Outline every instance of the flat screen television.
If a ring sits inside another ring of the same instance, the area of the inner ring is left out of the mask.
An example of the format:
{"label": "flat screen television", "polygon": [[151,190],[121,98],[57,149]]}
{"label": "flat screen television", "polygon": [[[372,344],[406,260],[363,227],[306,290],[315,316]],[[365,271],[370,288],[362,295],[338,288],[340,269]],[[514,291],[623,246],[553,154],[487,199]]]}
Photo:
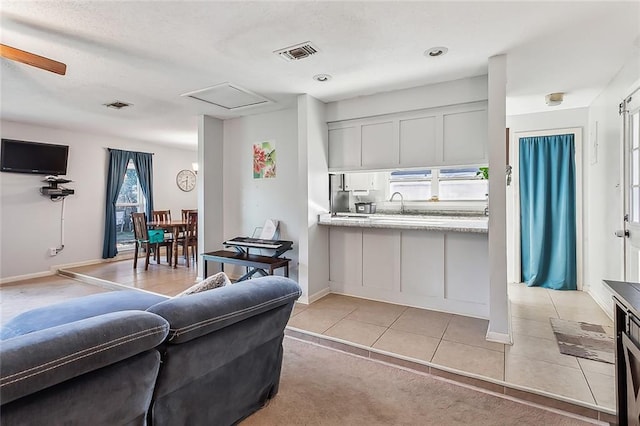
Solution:
{"label": "flat screen television", "polygon": [[0,166],[0,170],[6,172],[27,173],[49,175],[65,175],[67,171],[68,151],[69,147],[66,145],[62,145],[7,139],[1,139]]}

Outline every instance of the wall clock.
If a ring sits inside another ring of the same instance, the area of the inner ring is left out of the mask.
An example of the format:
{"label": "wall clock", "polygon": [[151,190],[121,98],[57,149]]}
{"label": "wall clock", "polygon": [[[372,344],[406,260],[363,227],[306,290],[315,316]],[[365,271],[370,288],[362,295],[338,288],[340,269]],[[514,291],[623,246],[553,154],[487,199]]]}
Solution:
{"label": "wall clock", "polygon": [[176,179],[177,186],[183,191],[187,192],[191,191],[195,188],[196,182],[196,176],[194,172],[190,170],[185,169],[178,172]]}

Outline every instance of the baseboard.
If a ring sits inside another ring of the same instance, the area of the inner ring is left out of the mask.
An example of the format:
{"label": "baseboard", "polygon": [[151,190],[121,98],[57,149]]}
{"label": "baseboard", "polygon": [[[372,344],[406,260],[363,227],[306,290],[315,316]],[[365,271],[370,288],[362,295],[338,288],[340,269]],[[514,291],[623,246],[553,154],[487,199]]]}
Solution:
{"label": "baseboard", "polygon": [[486,341],[505,344],[508,345],[512,345],[513,343],[512,338],[510,333],[500,333],[487,331],[485,339]]}
{"label": "baseboard", "polygon": [[59,272],[60,275],[80,281],[86,284],[92,285],[100,287],[111,290],[133,290],[141,292],[148,293],[156,295],[167,296],[161,294],[146,290],[129,286],[98,278],[87,275],[81,274],[71,271],[61,269]]}
{"label": "baseboard", "polygon": [[307,298],[308,302],[308,304],[310,304],[326,296],[331,293],[331,291],[330,287],[326,287],[320,291],[308,296]]}
{"label": "baseboard", "polygon": [[[597,292],[592,291],[592,285],[587,292],[596,303],[613,322],[613,315],[611,302],[608,303],[600,298]],[[602,285],[603,291],[607,293],[609,297],[608,298],[610,302],[612,300],[613,294],[606,286]]]}
{"label": "baseboard", "polygon": [[50,276],[55,275],[56,271],[44,271],[40,272],[22,275],[10,277],[7,277],[0,279],[0,286],[14,282],[19,281]]}
{"label": "baseboard", "polygon": [[74,262],[65,264],[51,265],[48,271],[44,271],[33,273],[10,277],[0,278],[0,285],[11,283],[17,281],[25,280],[49,276],[57,274],[59,270],[92,265],[96,264],[113,262],[125,260],[133,259],[133,252],[127,252],[117,255],[116,257],[108,259],[94,259],[78,262]]}

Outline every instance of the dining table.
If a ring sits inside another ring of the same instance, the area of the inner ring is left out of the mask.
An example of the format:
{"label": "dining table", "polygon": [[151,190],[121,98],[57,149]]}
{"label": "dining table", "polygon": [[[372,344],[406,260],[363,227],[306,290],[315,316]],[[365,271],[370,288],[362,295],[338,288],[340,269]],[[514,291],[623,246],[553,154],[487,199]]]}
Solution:
{"label": "dining table", "polygon": [[172,233],[173,237],[172,249],[173,253],[173,267],[177,269],[178,249],[178,235],[182,232],[186,230],[188,224],[188,220],[172,220],[170,221],[153,221],[147,222],[147,227],[154,229],[162,229],[168,232]]}

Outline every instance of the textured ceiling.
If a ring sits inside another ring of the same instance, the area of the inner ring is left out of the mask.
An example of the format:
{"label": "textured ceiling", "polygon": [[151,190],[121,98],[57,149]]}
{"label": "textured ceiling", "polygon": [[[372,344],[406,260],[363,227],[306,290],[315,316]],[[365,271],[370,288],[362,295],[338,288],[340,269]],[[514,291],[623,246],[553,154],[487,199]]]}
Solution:
{"label": "textured ceiling", "polygon": [[[67,76],[61,76],[3,59],[1,65],[1,110],[2,119],[109,134],[160,143],[195,146],[197,142],[197,115],[204,114],[224,118],[279,109],[293,105],[298,94],[307,93],[325,102],[398,89],[486,74],[489,56],[506,53],[508,67],[507,110],[510,115],[549,110],[543,97],[550,92],[566,91],[565,102],[555,109],[588,106],[624,64],[640,52],[640,2],[338,2],[207,2],[1,1],[1,43],[67,63]],[[227,81],[269,98],[274,104],[233,112],[179,95],[223,83]],[[300,62],[286,62],[273,53],[276,49],[311,40],[321,52]],[[441,58],[426,58],[422,53],[432,46],[447,46],[450,52]],[[132,103],[133,107],[121,110],[106,109],[103,104],[117,100]],[[322,73],[332,74],[333,79],[325,83],[314,82],[312,76]]]}

